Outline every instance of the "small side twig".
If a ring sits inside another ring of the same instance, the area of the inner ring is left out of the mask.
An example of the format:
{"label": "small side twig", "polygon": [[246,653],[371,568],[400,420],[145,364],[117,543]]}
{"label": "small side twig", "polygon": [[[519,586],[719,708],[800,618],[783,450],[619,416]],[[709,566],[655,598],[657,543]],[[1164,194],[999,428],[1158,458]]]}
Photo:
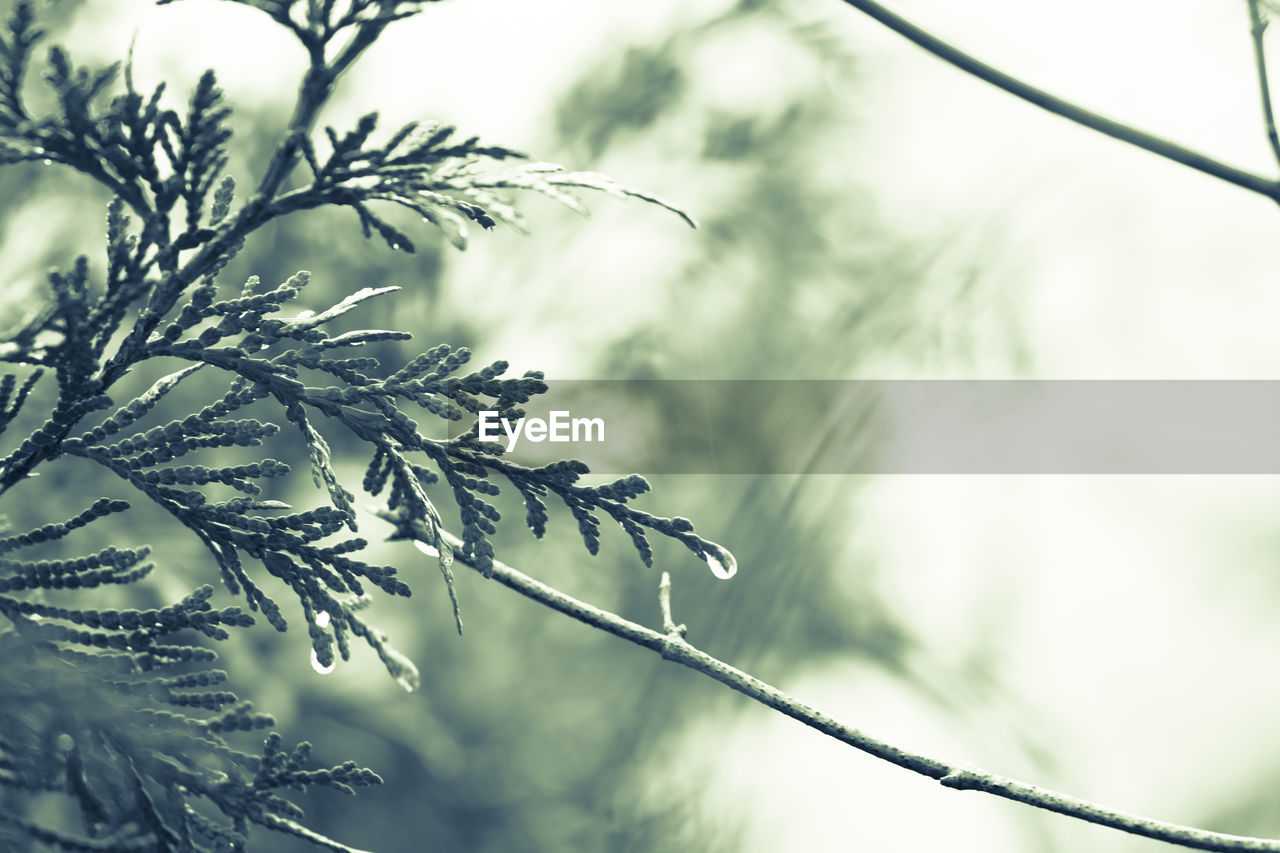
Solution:
{"label": "small side twig", "polygon": [[1264,36],[1268,25],[1268,21],[1261,10],[1259,0],[1248,0],[1254,61],[1257,74],[1266,133],[1275,159],[1280,165],[1280,135],[1277,130],[1266,62]]}
{"label": "small side twig", "polygon": [[663,571],[659,586],[659,600],[664,632],[668,635],[682,639],[686,636],[687,626],[683,624],[676,624],[673,619],[671,608],[671,582],[669,572]]}
{"label": "small side twig", "polygon": [[[1166,822],[1108,808],[1102,805],[955,762],[946,761],[894,746],[838,721],[769,684],[694,647],[683,638],[684,626],[675,624],[670,609],[670,578],[664,575],[658,591],[665,633],[660,633],[572,597],[495,559],[488,573],[493,580],[530,599],[584,623],[651,650],[672,661],[703,674],[760,703],[859,750],[913,772],[929,777],[950,789],[979,791],[1098,825],[1192,849],[1233,853],[1240,851],[1280,853],[1280,840],[1225,834]],[[475,568],[473,562],[462,556],[462,540],[442,529],[440,538],[454,547],[458,561]]]}

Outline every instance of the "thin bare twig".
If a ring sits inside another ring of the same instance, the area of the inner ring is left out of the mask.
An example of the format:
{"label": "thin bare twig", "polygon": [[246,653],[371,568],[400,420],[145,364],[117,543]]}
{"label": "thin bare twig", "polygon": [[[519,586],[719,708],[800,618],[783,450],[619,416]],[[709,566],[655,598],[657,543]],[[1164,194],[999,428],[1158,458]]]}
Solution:
{"label": "thin bare twig", "polygon": [[1254,60],[1257,73],[1264,120],[1267,135],[1275,159],[1280,165],[1280,136],[1277,132],[1265,55],[1264,36],[1268,23],[1261,10],[1259,0],[1248,0]]}
{"label": "thin bare twig", "polygon": [[[684,626],[675,624],[671,616],[669,575],[664,574],[658,591],[665,633],[661,633],[579,600],[534,579],[495,559],[491,571],[492,579],[526,597],[584,623],[651,650],[672,661],[710,677],[760,703],[859,750],[913,772],[932,778],[951,789],[980,791],[1087,822],[1192,849],[1233,853],[1237,851],[1280,851],[1280,840],[1223,834],[1157,820],[1111,809],[1088,801],[958,763],[942,760],[897,747],[831,718],[782,691],[698,649],[684,639]],[[457,561],[475,568],[473,562],[462,555],[463,541],[443,530],[440,537],[454,547]]]}
{"label": "thin bare twig", "polygon": [[1101,115],[1031,85],[975,58],[885,8],[872,0],[842,0],[847,4],[859,10],[940,59],[1019,98],[1081,125],[1165,158],[1280,202],[1280,181],[1273,180],[1227,164],[1199,152]]}
{"label": "thin bare twig", "polygon": [[676,625],[672,616],[671,605],[671,582],[669,572],[663,571],[659,586],[659,601],[663,624],[663,629],[668,637],[682,639],[686,636],[687,627],[683,624]]}

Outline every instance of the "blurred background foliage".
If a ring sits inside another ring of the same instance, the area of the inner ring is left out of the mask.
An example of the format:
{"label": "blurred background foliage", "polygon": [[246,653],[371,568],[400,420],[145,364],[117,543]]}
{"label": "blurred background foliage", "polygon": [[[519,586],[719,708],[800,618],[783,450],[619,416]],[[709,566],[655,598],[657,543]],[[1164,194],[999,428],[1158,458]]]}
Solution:
{"label": "blurred background foliage", "polygon": [[[322,308],[361,286],[395,283],[406,289],[365,307],[351,325],[410,330],[416,339],[384,354],[401,361],[438,342],[472,347],[480,363],[509,358],[515,369],[546,368],[550,378],[823,379],[963,372],[977,340],[1017,363],[1022,352],[1011,307],[972,270],[960,276],[938,262],[948,244],[900,237],[879,220],[873,196],[847,176],[867,116],[859,111],[860,59],[799,4],[755,1],[692,6],[664,28],[631,41],[609,40],[535,111],[543,121],[527,139],[489,141],[523,145],[539,158],[600,171],[669,198],[701,219],[696,233],[650,207],[596,199],[588,222],[536,201],[528,206],[535,234],[476,234],[466,256],[427,236],[409,256],[362,239],[350,213],[324,210],[273,223],[254,237],[221,279],[234,288],[250,273],[276,283],[303,267],[314,272],[307,305]],[[403,543],[380,543],[370,559],[398,564],[416,592],[411,601],[378,601],[373,618],[422,670],[422,688],[406,697],[364,649],[327,677],[311,671],[305,636],[278,636],[263,624],[222,646],[238,692],[278,718],[287,738],[313,739],[320,761],[356,758],[388,781],[350,803],[323,792],[304,799],[310,825],[328,836],[377,851],[734,850],[741,844],[742,824],[705,806],[697,793],[708,782],[668,764],[672,748],[694,728],[733,713],[766,715],[710,682],[469,576],[458,579],[467,634],[458,639],[433,565]],[[658,566],[675,574],[675,612],[695,644],[770,681],[838,659],[859,659],[943,708],[947,676],[921,679],[913,634],[879,597],[876,560],[857,549],[857,478],[663,476],[646,505],[659,513],[686,515],[738,555],[743,569],[731,583],[716,582],[679,548],[658,546]],[[43,271],[85,251],[97,262],[106,198],[78,175],[34,165],[0,170],[0,256],[5,322],[14,321],[43,298]],[[649,625],[657,621],[657,579],[615,535],[594,561],[582,551],[569,519],[554,517],[548,542],[533,542],[510,503],[497,543],[499,558],[575,595]],[[114,531],[119,544],[154,543],[162,569],[146,592],[159,601],[211,580],[214,569],[196,541],[141,504]],[[283,122],[293,78],[264,74],[262,101],[237,103],[234,174],[247,188]],[[41,502],[6,508],[19,528],[81,507],[87,497],[121,492],[101,471],[68,463],[43,472]],[[407,72],[398,83],[352,77],[334,112],[355,115],[390,103],[437,118]],[[49,21],[84,62],[96,48],[75,29],[84,0],[61,0]],[[172,405],[194,406],[218,393],[218,376],[200,373]],[[303,474],[270,495],[303,507],[322,501]],[[357,480],[365,460],[343,455],[355,445],[331,432],[338,467]],[[305,467],[305,450],[285,442],[269,453]],[[969,692],[999,691],[991,672],[966,684]],[[367,516],[361,533],[377,540],[384,526]],[[262,839],[260,849],[294,850],[287,839]],[[201,15],[240,14],[221,4],[206,4]],[[138,375],[121,385],[137,392],[155,378]],[[227,50],[225,63],[254,63],[255,57]],[[244,24],[268,29],[267,19],[244,17]]]}

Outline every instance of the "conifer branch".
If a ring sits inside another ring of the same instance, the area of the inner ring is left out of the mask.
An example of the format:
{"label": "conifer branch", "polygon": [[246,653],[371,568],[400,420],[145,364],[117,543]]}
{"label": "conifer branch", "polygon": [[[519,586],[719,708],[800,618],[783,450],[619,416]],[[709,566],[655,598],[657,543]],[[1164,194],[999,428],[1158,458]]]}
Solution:
{"label": "conifer branch", "polygon": [[1097,113],[1027,83],[966,53],[872,0],[842,0],[943,61],[1025,101],[1078,124],[1180,164],[1264,196],[1280,203],[1280,182],[1230,165],[1197,151]]}
{"label": "conifer branch", "polygon": [[[656,631],[573,597],[535,579],[494,558],[481,573],[517,593],[580,622],[657,653],[663,658],[702,674],[829,737],[896,766],[938,781],[944,787],[982,792],[1076,819],[1186,848],[1227,853],[1280,851],[1280,840],[1218,833],[1136,815],[976,768],[901,748],[843,723],[754,676],[700,650],[685,639],[686,626],[675,624],[671,613],[669,576],[664,572],[658,589],[663,632]],[[462,554],[462,540],[444,530],[439,537],[455,549],[459,561],[479,571],[476,561]]]}
{"label": "conifer branch", "polygon": [[[564,594],[496,560],[490,539],[501,517],[492,501],[501,480],[517,490],[532,534],[544,535],[549,497],[565,503],[589,552],[599,551],[601,518],[617,521],[646,565],[652,566],[651,533],[678,540],[723,578],[737,569],[732,554],[696,534],[688,519],[656,516],[630,504],[650,487],[635,474],[598,487],[578,484],[587,467],[570,459],[531,469],[502,458],[502,447],[480,440],[475,426],[446,442],[425,437],[400,407],[405,401],[455,422],[484,409],[520,418],[524,402],[547,389],[540,372],[504,379],[505,361],[457,376],[470,354],[438,345],[383,377],[376,358],[336,358],[333,349],[408,338],[404,332],[364,330],[331,336],[319,327],[393,288],[359,290],[323,312],[273,317],[307,282],[303,272],[271,290],[251,278],[236,297],[220,299],[216,278],[248,236],[271,219],[320,205],[351,207],[367,237],[375,232],[394,249],[413,250],[409,238],[369,206],[383,201],[410,209],[462,248],[468,224],[524,226],[508,191],[535,191],[583,213],[576,189],[644,200],[694,220],[666,201],[594,173],[563,170],[437,124],[409,124],[374,146],[375,113],[344,134],[325,128],[330,152],[322,159],[311,136],[338,79],[391,22],[416,13],[425,3],[406,0],[231,0],[258,8],[295,33],[309,63],[287,127],[248,202],[232,214],[234,182],[220,174],[227,161],[226,110],[211,72],[202,77],[185,118],[159,106],[163,85],[145,100],[131,84],[104,110],[94,105],[117,71],[73,69],[64,53],[51,54],[59,112],[34,120],[22,100],[21,82],[37,40],[31,2],[19,3],[0,42],[0,164],[48,158],[88,174],[111,189],[105,282],[95,287],[85,258],[50,276],[52,307],[0,342],[0,360],[54,366],[59,397],[45,422],[0,461],[0,494],[57,455],[81,456],[111,472],[191,530],[211,554],[225,586],[281,632],[287,627],[279,608],[249,573],[261,569],[296,594],[318,666],[348,658],[350,636],[366,640],[397,682],[410,691],[419,685],[416,667],[358,615],[370,584],[393,596],[410,594],[394,567],[369,565],[349,556],[365,547],[364,539],[321,542],[354,525],[353,496],[338,478],[321,425],[339,425],[373,450],[362,486],[372,496],[388,490],[387,507],[377,513],[436,557],[461,631],[452,566],[455,559],[530,599],[710,677],[849,746],[955,789],[980,791],[1095,824],[1194,849],[1222,851],[1280,851],[1280,841],[1222,834],[1145,818],[897,746],[853,728],[691,645],[672,614],[670,577],[663,572],[658,594],[662,631],[653,630]],[[272,722],[220,687],[227,673],[202,667],[215,653],[170,638],[182,629],[219,641],[254,618],[235,607],[213,609],[210,585],[167,607],[144,610],[69,609],[47,603],[32,593],[134,583],[152,570],[147,548],[107,548],[75,558],[19,559],[9,552],[55,540],[127,505],[104,497],[77,516],[0,539],[0,614],[13,628],[0,634],[0,657],[10,663],[45,654],[30,672],[0,666],[0,682],[22,683],[33,673],[73,676],[122,699],[123,720],[85,719],[81,736],[56,757],[94,840],[80,839],[0,811],[0,818],[36,840],[70,849],[203,849],[242,849],[249,822],[347,853],[352,849],[303,827],[300,810],[274,792],[318,783],[348,793],[381,780],[353,763],[308,771],[306,743],[286,754],[277,735],[268,738],[260,756],[238,752],[220,734],[261,729]],[[950,63],[1043,109],[1279,202],[1280,185],[1062,100],[978,61],[869,0],[844,0]],[[259,497],[258,481],[289,473],[277,460],[213,467],[168,463],[208,448],[261,446],[280,427],[230,414],[259,400],[274,400],[304,441],[316,484],[330,504],[289,514],[260,513],[291,508]],[[122,435],[189,374],[209,368],[232,374],[228,394],[185,418]],[[87,414],[113,406],[105,392],[135,365],[162,356],[190,362],[76,438],[71,433]],[[1269,140],[1280,157],[1262,44],[1261,0],[1249,0],[1255,55]],[[146,753],[140,733],[154,728],[226,773]],[[85,780],[84,744],[101,746],[100,764],[112,767],[114,814]],[[40,375],[0,377],[0,431],[12,420]],[[426,488],[436,483],[451,493],[462,521],[461,538],[446,532]],[[205,798],[230,822],[216,822],[186,804],[186,797]],[[310,184],[286,188],[299,159],[312,171]],[[49,760],[45,742],[30,739],[32,767]],[[205,486],[233,488],[244,496],[211,501]],[[50,783],[35,772],[14,783],[34,791]],[[184,715],[184,707],[216,712],[206,720]],[[142,220],[130,234],[126,208]]]}
{"label": "conifer branch", "polygon": [[[362,486],[372,495],[388,487],[387,507],[435,546],[461,631],[452,572],[453,549],[437,535],[442,523],[424,488],[437,481],[451,489],[463,523],[461,553],[483,572],[501,514],[489,499],[500,492],[494,474],[517,489],[534,536],[545,533],[548,496],[566,504],[589,551],[600,548],[600,512],[618,521],[646,565],[653,559],[647,536],[655,533],[681,542],[721,575],[733,572],[732,554],[697,535],[688,519],[659,517],[628,505],[650,487],[635,474],[597,487],[578,484],[587,467],[571,459],[532,469],[501,460],[502,447],[477,440],[474,428],[449,442],[427,439],[399,407],[405,399],[448,421],[489,409],[517,419],[531,396],[547,390],[540,372],[504,379],[505,361],[458,376],[470,353],[438,345],[384,377],[374,356],[339,357],[333,350],[410,338],[404,331],[363,330],[331,335],[321,327],[396,287],[363,288],[325,310],[273,317],[308,282],[307,272],[267,289],[254,276],[229,298],[216,279],[251,234],[273,218],[321,204],[347,206],[393,247],[413,250],[408,238],[367,206],[384,201],[408,207],[462,248],[465,222],[523,224],[505,190],[534,190],[584,213],[575,189],[641,199],[692,219],[663,200],[600,175],[531,162],[510,149],[454,138],[452,126],[409,124],[380,146],[367,145],[377,119],[372,113],[344,136],[326,128],[332,152],[322,165],[310,136],[338,78],[391,23],[421,11],[421,0],[231,0],[262,10],[298,36],[310,60],[290,120],[251,198],[233,213],[235,182],[226,174],[230,114],[211,70],[200,78],[184,116],[161,105],[162,83],[147,98],[137,92],[126,61],[123,92],[102,103],[120,68],[78,69],[60,47],[51,48],[47,81],[56,95],[50,114],[34,118],[21,93],[39,31],[31,0],[20,0],[0,32],[0,165],[40,159],[74,168],[109,188],[105,274],[97,281],[87,256],[48,276],[52,303],[0,338],[0,362],[54,367],[56,398],[46,420],[0,460],[0,494],[59,456],[81,457],[110,472],[189,529],[209,551],[223,584],[249,606],[214,609],[208,584],[168,607],[137,610],[70,608],[44,601],[45,590],[84,590],[139,582],[153,570],[148,547],[106,548],[78,557],[10,553],[55,540],[128,504],[104,497],[76,516],[0,539],[0,731],[0,786],[62,793],[81,808],[85,838],[0,810],[0,821],[33,840],[69,850],[243,850],[252,823],[343,853],[361,853],[303,826],[301,810],[277,792],[321,785],[349,793],[382,780],[354,763],[307,770],[308,743],[284,754],[277,734],[268,738],[261,755],[241,752],[221,735],[267,728],[273,722],[221,687],[228,674],[204,667],[217,653],[170,636],[186,630],[220,641],[261,614],[279,632],[288,627],[282,610],[258,583],[261,570],[297,596],[318,669],[350,656],[350,637],[365,639],[398,684],[412,692],[420,683],[416,666],[359,615],[372,585],[390,595],[410,595],[393,566],[369,565],[353,556],[367,545],[359,537],[329,538],[356,526],[352,498],[337,473],[323,426],[340,424],[374,451]],[[259,400],[273,400],[303,438],[316,486],[328,494],[329,504],[300,511],[261,496],[260,481],[289,474],[289,465],[266,456],[245,464],[183,464],[209,448],[259,448],[280,426],[234,414]],[[139,426],[188,375],[211,368],[232,374],[230,391],[180,420]],[[159,356],[191,362],[119,407],[106,394],[128,371]],[[11,424],[42,375],[0,375],[0,433]],[[57,714],[66,735],[51,743],[46,734],[19,729]],[[312,167],[312,186],[283,190],[299,158]],[[487,176],[480,168],[508,158],[522,163]],[[86,430],[85,416],[115,406],[115,412]],[[72,693],[90,698],[50,710]],[[216,712],[201,720],[188,709]]]}

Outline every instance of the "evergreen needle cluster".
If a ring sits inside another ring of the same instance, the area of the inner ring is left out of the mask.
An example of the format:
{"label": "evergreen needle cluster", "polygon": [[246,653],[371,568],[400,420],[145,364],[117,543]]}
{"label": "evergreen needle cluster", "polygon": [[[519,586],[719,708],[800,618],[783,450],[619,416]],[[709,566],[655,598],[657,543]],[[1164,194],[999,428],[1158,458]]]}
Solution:
{"label": "evergreen needle cluster", "polygon": [[[329,331],[333,320],[398,288],[364,288],[324,310],[290,310],[311,278],[305,271],[273,286],[256,279],[229,286],[220,276],[247,238],[268,222],[323,205],[352,209],[363,233],[412,252],[414,242],[384,216],[390,205],[408,208],[462,249],[470,226],[524,225],[512,194],[537,192],[581,211],[580,190],[638,198],[684,214],[661,200],[594,173],[568,171],[433,123],[412,123],[379,140],[376,112],[345,133],[314,125],[340,76],[389,26],[430,4],[398,0],[228,0],[259,9],[296,36],[309,57],[292,119],[243,204],[227,166],[231,114],[211,70],[201,77],[184,111],[170,107],[164,85],[140,93],[128,67],[81,68],[57,45],[44,52],[44,82],[54,96],[46,113],[29,106],[30,76],[43,37],[36,2],[18,2],[0,34],[0,165],[37,161],[70,167],[110,190],[104,259],[78,258],[50,275],[48,304],[0,338],[0,360],[12,367],[0,380],[0,497],[21,500],[38,468],[70,456],[111,472],[127,492],[160,508],[198,540],[226,590],[248,607],[216,607],[208,584],[174,604],[150,609],[102,609],[88,590],[141,583],[155,569],[147,545],[127,542],[65,558],[62,540],[88,524],[107,529],[130,503],[104,496],[73,517],[0,538],[0,789],[0,839],[70,851],[202,851],[247,849],[250,825],[295,835],[334,851],[351,849],[305,828],[299,808],[280,793],[321,784],[349,794],[380,779],[353,763],[309,771],[307,743],[287,751],[273,732],[257,751],[242,751],[231,735],[274,725],[231,692],[208,644],[262,616],[280,632],[300,612],[319,665],[348,657],[353,636],[371,645],[396,681],[413,690],[418,672],[361,613],[373,588],[398,597],[411,594],[395,568],[361,560],[352,484],[338,476],[325,431],[344,430],[368,448],[368,466],[359,490],[385,498],[380,513],[397,531],[435,548],[461,631],[451,569],[455,551],[430,494],[448,496],[460,519],[460,556],[483,572],[492,571],[500,483],[518,492],[532,533],[545,534],[549,499],[566,505],[589,552],[597,553],[603,516],[620,525],[646,564],[652,563],[651,534],[672,537],[717,567],[732,566],[732,555],[696,534],[687,519],[655,516],[631,504],[649,485],[634,474],[604,485],[583,485],[584,465],[570,460],[532,469],[503,459],[501,445],[480,441],[474,425],[447,441],[424,436],[413,416],[464,420],[485,409],[513,419],[547,386],[538,372],[507,378],[505,361],[466,372],[470,353],[441,344],[402,364],[387,366],[361,348],[410,337],[396,330]],[[258,448],[283,429],[297,431],[325,503],[302,512],[263,496],[263,482],[291,473],[282,460],[218,465],[215,448]],[[156,405],[199,371],[224,373],[226,392],[179,419],[165,420]],[[122,376],[146,372],[161,360],[186,363],[131,400],[112,397]],[[42,819],[38,798],[58,794],[79,813],[79,829]],[[26,436],[11,430],[49,382],[52,405]],[[264,589],[264,577],[291,591],[297,602],[278,603]],[[304,163],[310,178],[286,181]],[[76,606],[54,605],[69,589]],[[274,421],[252,416],[274,408]]]}

